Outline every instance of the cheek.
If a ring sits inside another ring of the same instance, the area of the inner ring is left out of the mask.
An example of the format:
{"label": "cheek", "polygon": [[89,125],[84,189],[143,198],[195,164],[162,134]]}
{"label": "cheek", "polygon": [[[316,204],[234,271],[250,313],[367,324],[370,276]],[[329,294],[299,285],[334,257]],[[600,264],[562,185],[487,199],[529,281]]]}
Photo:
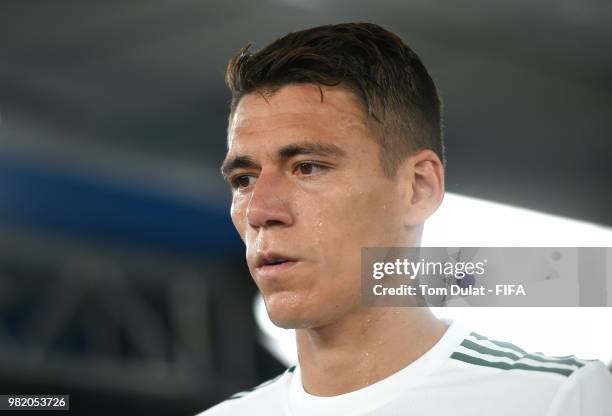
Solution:
{"label": "cheek", "polygon": [[244,242],[246,220],[245,205],[243,200],[234,196],[230,210],[230,215],[233,223],[236,229]]}
{"label": "cheek", "polygon": [[334,236],[334,246],[339,247],[346,247],[353,251],[364,246],[386,245],[395,239],[395,235],[399,230],[396,225],[398,216],[396,199],[393,195],[394,189],[388,187],[384,182],[368,189],[361,187],[355,187],[344,192],[333,199],[333,203],[326,207],[326,211],[332,210],[333,220],[329,221],[329,225]]}

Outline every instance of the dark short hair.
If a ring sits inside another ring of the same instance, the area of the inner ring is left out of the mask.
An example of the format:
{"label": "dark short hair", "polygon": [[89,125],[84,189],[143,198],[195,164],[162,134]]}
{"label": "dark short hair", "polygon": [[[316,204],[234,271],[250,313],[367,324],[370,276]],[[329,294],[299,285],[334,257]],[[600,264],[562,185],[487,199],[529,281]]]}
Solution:
{"label": "dark short hair", "polygon": [[441,121],[442,105],[436,86],[418,56],[395,34],[373,23],[344,23],[316,27],[287,34],[254,53],[250,51],[250,43],[241,49],[229,62],[226,74],[226,82],[232,93],[230,117],[244,95],[256,92],[265,97],[290,84],[314,84],[319,86],[323,100],[322,86],[344,86],[358,95],[365,105],[367,114],[375,121],[369,124],[373,126],[381,148],[381,163],[387,175],[393,175],[399,163],[407,156],[420,149],[432,149],[445,164]]}

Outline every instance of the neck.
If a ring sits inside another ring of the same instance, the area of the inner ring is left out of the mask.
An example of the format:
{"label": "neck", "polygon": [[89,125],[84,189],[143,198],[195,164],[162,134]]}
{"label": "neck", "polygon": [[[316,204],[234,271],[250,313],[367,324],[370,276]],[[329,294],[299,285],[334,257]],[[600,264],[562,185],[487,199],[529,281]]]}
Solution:
{"label": "neck", "polygon": [[295,330],[303,385],[308,393],[318,396],[335,396],[360,389],[388,377],[413,362],[431,348],[442,336],[447,328],[445,324],[434,317],[427,307],[395,308],[364,308],[336,323],[322,327]]}

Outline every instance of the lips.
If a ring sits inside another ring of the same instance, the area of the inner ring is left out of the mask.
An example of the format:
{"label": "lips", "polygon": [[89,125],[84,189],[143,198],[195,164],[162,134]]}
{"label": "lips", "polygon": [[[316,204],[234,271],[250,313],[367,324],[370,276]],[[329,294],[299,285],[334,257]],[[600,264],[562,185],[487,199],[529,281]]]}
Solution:
{"label": "lips", "polygon": [[277,252],[273,252],[269,251],[258,255],[256,259],[256,267],[270,266],[279,265],[288,262],[294,262],[297,260],[293,257],[282,253]]}
{"label": "lips", "polygon": [[264,276],[271,276],[285,271],[299,263],[297,259],[282,253],[272,252],[267,252],[257,256],[256,262],[256,266],[258,274]]}

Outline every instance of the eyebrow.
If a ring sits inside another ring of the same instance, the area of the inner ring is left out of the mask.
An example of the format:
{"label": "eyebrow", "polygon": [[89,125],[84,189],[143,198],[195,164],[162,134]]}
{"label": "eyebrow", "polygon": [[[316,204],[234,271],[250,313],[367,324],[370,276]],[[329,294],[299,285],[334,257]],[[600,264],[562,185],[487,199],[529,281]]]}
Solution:
{"label": "eyebrow", "polygon": [[[277,151],[277,156],[279,160],[286,160],[299,155],[313,155],[329,157],[345,158],[347,155],[345,151],[335,144],[314,142],[303,142],[301,143],[295,143],[284,146]],[[221,173],[226,180],[230,174],[235,170],[242,168],[256,168],[260,166],[248,155],[237,155],[224,161],[221,167]]]}

